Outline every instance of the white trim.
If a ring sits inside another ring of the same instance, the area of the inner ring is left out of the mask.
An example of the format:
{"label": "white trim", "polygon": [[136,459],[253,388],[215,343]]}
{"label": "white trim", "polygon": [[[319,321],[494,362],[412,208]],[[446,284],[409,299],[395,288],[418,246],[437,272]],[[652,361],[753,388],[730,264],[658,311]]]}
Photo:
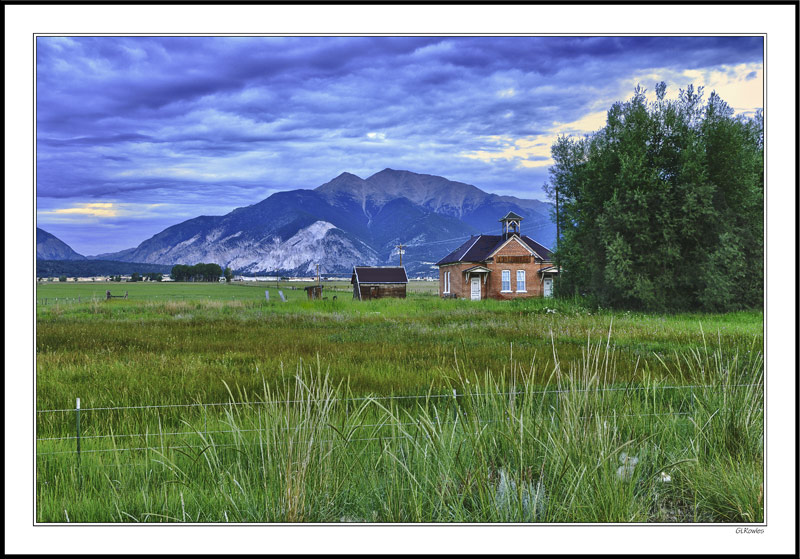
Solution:
{"label": "white trim", "polygon": [[[523,269],[517,269],[516,272],[516,292],[521,293],[527,293],[526,271]],[[520,271],[522,274],[522,283],[525,289],[519,290],[520,278]]]}
{"label": "white trim", "polygon": [[490,257],[491,258],[505,247],[509,243],[513,240],[515,240],[533,256],[541,259],[541,257],[525,243],[521,239],[518,235],[515,234],[510,237],[499,247],[486,257],[487,261]]}
{"label": "white trim", "polygon": [[463,271],[464,274],[486,274],[491,273],[492,270],[485,266],[477,265]]}
{"label": "white trim", "polygon": [[473,243],[462,255],[458,260],[458,262],[461,262],[466,254],[470,251],[481,237],[483,235],[478,235],[474,242]]}
{"label": "white trim", "polygon": [[[501,293],[514,293],[511,289],[511,271],[510,269],[504,270],[501,269]],[[506,271],[507,273],[508,271],[508,278],[509,276],[508,285],[508,289],[503,289],[504,283],[505,283],[504,279]]]}

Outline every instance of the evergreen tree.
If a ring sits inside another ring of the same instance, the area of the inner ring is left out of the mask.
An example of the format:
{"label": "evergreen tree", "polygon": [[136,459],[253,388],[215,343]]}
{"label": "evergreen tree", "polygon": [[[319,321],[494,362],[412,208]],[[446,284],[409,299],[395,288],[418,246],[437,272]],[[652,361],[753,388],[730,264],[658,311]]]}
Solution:
{"label": "evergreen tree", "polygon": [[560,232],[554,259],[563,268],[557,289],[560,294],[580,293],[596,297],[599,303],[612,306],[658,310],[697,308],[722,311],[760,305],[763,298],[763,117],[760,112],[753,118],[734,117],[732,109],[714,93],[704,105],[702,88],[681,90],[677,100],[667,100],[665,84],[657,84],[655,101],[647,102],[644,89],[637,87],[631,100],[611,106],[604,129],[584,138],[559,137],[552,148],[554,162],[546,189],[551,199],[558,199],[558,225]]}

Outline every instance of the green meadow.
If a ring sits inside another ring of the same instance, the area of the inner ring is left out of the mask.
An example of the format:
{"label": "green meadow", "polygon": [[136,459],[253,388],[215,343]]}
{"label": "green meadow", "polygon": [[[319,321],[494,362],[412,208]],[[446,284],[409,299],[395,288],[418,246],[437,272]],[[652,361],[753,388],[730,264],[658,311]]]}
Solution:
{"label": "green meadow", "polygon": [[[324,282],[325,300],[307,301],[302,283],[214,284],[160,283],[66,283],[39,283],[36,308],[37,520],[44,522],[754,522],[763,521],[763,313],[659,315],[594,309],[581,300],[467,301],[438,299],[436,282],[410,282],[408,299],[355,302],[347,282]],[[77,455],[75,398],[80,398],[81,456]],[[105,289],[128,298],[105,299]]]}

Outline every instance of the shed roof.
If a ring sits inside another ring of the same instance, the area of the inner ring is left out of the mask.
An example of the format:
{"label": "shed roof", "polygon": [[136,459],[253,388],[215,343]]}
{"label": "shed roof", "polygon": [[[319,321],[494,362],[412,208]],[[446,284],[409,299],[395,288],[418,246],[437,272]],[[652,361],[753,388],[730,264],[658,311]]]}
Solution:
{"label": "shed roof", "polygon": [[360,267],[356,266],[351,277],[351,283],[365,283],[388,284],[404,284],[408,283],[408,279],[405,268],[401,266],[367,267]]}
{"label": "shed roof", "polygon": [[[494,251],[507,241],[506,237],[502,235],[478,235],[471,238],[455,250],[436,263],[437,266],[458,262],[485,262]],[[552,257],[550,250],[526,235],[518,236],[518,238],[545,261],[550,261]]]}

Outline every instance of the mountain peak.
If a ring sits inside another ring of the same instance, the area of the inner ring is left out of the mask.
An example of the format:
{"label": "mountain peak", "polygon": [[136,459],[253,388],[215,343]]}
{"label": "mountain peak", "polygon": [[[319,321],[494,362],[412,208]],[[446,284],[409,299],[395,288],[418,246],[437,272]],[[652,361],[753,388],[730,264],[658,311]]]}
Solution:
{"label": "mountain peak", "polygon": [[77,253],[68,245],[61,240],[43,229],[36,227],[36,255],[37,259],[55,260],[85,260],[84,256]]}
{"label": "mountain peak", "polygon": [[354,178],[360,180],[364,180],[359,177],[349,172],[345,171],[346,172],[343,172],[332,180],[331,182],[341,179],[347,179]]}
{"label": "mountain peak", "polygon": [[372,179],[387,176],[401,176],[405,175],[418,176],[425,176],[414,172],[406,170],[397,170],[389,168],[386,168],[372,175],[365,180],[369,181]]}

